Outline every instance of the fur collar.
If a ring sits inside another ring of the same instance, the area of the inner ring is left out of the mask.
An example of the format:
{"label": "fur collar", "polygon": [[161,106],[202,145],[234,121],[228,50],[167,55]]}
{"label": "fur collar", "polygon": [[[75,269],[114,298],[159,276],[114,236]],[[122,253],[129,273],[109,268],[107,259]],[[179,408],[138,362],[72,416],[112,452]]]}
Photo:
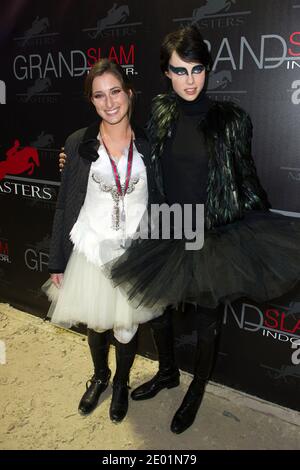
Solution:
{"label": "fur collar", "polygon": [[[176,94],[173,92],[168,94],[161,94],[156,96],[153,101],[151,117],[148,124],[148,131],[150,140],[152,144],[152,154],[156,157],[161,157],[166,139],[171,137],[174,127],[179,116],[179,106],[176,98]],[[221,102],[213,101],[204,118],[199,122],[199,126],[203,131],[205,136],[214,139],[221,134],[225,137],[226,144],[230,145],[233,131],[237,130],[241,122],[247,115],[244,111],[232,102]]]}

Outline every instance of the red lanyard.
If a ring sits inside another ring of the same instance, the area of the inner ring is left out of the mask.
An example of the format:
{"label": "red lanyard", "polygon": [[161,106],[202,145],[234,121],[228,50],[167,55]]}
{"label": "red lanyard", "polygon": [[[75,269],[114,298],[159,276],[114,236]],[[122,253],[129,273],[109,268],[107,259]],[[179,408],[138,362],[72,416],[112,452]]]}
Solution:
{"label": "red lanyard", "polygon": [[123,198],[126,194],[128,188],[132,170],[133,150],[133,139],[131,136],[130,147],[129,145],[127,164],[127,171],[125,184],[124,193],[123,193],[121,185],[120,178],[116,164],[112,158],[108,149],[104,141],[102,137],[101,139],[111,163],[113,173],[117,188],[119,196]]}

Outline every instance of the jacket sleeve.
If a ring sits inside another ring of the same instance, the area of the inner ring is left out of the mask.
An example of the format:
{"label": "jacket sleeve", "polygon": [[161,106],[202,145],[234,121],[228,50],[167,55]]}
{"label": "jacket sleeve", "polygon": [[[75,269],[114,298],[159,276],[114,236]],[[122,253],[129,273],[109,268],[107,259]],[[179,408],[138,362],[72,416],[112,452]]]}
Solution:
{"label": "jacket sleeve", "polygon": [[251,150],[252,134],[252,123],[250,117],[245,111],[238,109],[238,120],[233,126],[232,132],[233,142],[234,163],[239,192],[242,202],[244,210],[251,210],[256,209],[261,210],[265,210],[271,207],[267,195],[260,182],[257,173]]}
{"label": "jacket sleeve", "polygon": [[63,245],[64,241],[64,217],[66,200],[68,189],[70,182],[70,176],[72,164],[72,158],[74,155],[74,151],[76,144],[76,142],[73,136],[69,136],[66,141],[65,146],[65,152],[68,158],[66,160],[62,175],[60,187],[57,200],[55,213],[53,223],[49,257],[48,270],[51,273],[63,273],[65,269],[67,261],[65,258]]}

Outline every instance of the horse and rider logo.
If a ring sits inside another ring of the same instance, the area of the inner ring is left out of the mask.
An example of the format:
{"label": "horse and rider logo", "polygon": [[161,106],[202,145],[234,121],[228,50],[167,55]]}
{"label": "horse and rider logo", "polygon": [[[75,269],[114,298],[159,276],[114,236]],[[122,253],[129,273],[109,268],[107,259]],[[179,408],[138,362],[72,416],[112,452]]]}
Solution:
{"label": "horse and rider logo", "polygon": [[105,16],[97,20],[96,27],[83,29],[84,32],[87,32],[90,38],[95,39],[99,37],[104,31],[117,29],[122,28],[127,28],[138,26],[142,24],[141,22],[127,22],[130,14],[129,5],[122,5],[118,6],[115,2],[112,7],[108,10]]}
{"label": "horse and rider logo", "polygon": [[129,7],[126,5],[122,5],[118,7],[116,3],[112,7],[109,11],[108,9],[107,15],[103,18],[97,21],[96,30],[94,34],[90,34],[90,37],[93,39],[97,38],[99,34],[110,27],[117,24],[125,22],[129,15]]}
{"label": "horse and rider logo", "polygon": [[219,89],[223,89],[227,88],[230,83],[232,83],[232,74],[230,70],[222,70],[218,72],[214,72],[210,73],[208,81],[208,85],[207,90],[210,91]]}
{"label": "horse and rider logo", "polygon": [[39,157],[37,149],[33,147],[27,146],[21,149],[19,140],[15,140],[14,145],[6,151],[6,159],[0,162],[0,181],[7,175],[16,175],[21,174],[25,172],[31,176],[35,168],[40,166]]}
{"label": "horse and rider logo", "polygon": [[195,24],[196,23],[202,19],[216,14],[226,12],[231,8],[232,4],[236,4],[236,0],[207,0],[205,4],[201,7],[194,9],[192,15],[192,20],[191,24]]}
{"label": "horse and rider logo", "polygon": [[[225,17],[238,16],[236,15],[242,16],[251,14],[251,11],[236,11],[237,0],[202,0],[202,5],[193,9],[190,17],[180,18],[174,18],[173,21],[178,22],[187,22],[192,25],[197,25],[202,26],[202,21],[210,18],[213,20],[217,18]],[[226,26],[231,26],[232,22],[230,21]]]}
{"label": "horse and rider logo", "polygon": [[39,36],[40,34],[46,32],[49,27],[49,20],[47,17],[39,18],[39,16],[37,16],[33,22],[31,28],[30,28],[25,32],[24,37],[23,46],[31,39],[34,37]]}
{"label": "horse and rider logo", "polygon": [[[273,379],[278,380],[282,379],[284,382],[288,383],[290,378],[299,379],[300,377],[300,364],[298,361],[299,360],[297,357],[297,361],[296,360],[294,365],[287,364],[281,365],[279,368],[271,367],[267,365],[261,364],[261,368],[267,369],[267,376]],[[293,354],[299,356],[299,350],[296,350]]]}
{"label": "horse and rider logo", "polygon": [[35,80],[34,84],[30,87],[28,88],[27,92],[27,96],[25,100],[25,102],[29,102],[34,95],[40,94],[43,92],[47,92],[49,89],[51,85],[51,80],[48,76],[44,78],[39,78]]}

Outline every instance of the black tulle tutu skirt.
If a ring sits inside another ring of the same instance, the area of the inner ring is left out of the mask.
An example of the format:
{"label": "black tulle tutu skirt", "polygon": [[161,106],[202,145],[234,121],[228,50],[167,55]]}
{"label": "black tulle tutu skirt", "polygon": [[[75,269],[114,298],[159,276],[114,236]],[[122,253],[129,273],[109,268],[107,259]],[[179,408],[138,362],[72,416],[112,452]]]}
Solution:
{"label": "black tulle tutu skirt", "polygon": [[296,286],[300,279],[300,218],[292,218],[268,211],[263,213],[254,211],[246,214],[243,219],[211,230],[206,232],[203,248],[195,251],[185,250],[186,239],[152,240],[135,239],[127,250],[111,267],[111,277],[114,284],[120,286],[130,300],[148,307],[176,305],[182,302],[192,302],[204,307],[215,308],[219,304],[245,297],[259,303],[277,298]]}

